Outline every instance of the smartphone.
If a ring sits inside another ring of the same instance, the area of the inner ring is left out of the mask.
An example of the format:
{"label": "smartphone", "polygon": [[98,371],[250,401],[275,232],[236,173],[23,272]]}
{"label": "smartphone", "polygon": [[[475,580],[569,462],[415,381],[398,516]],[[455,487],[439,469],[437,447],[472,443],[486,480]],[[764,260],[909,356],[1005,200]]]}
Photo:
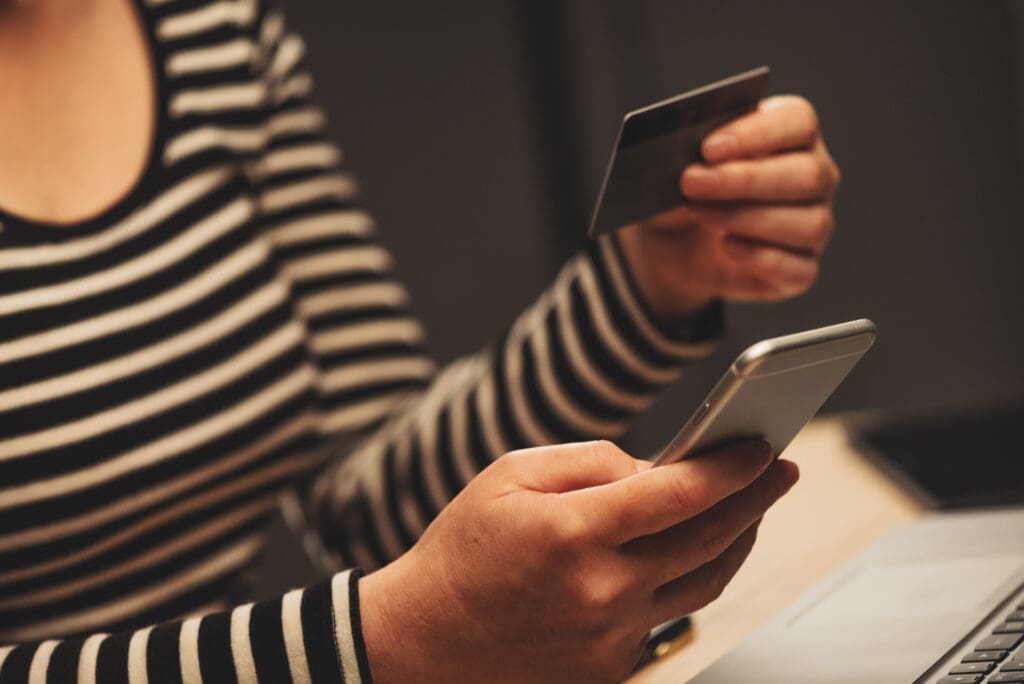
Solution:
{"label": "smartphone", "polygon": [[815,414],[872,345],[876,337],[876,326],[871,320],[862,319],[761,341],[746,349],[733,364],[654,462],[662,465],[734,442],[749,439],[765,439],[776,454],[780,454],[803,427]]}

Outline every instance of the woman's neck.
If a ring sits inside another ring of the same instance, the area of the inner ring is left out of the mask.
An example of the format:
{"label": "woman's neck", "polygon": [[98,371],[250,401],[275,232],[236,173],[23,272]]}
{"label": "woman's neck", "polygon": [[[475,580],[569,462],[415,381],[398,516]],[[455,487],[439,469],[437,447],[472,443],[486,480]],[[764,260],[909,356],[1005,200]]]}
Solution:
{"label": "woman's neck", "polygon": [[143,172],[155,127],[155,84],[144,30],[131,0],[35,0],[25,3],[0,0],[0,92],[5,95],[0,113],[0,191],[0,206],[10,213],[42,222],[68,224],[93,216],[125,196]]}

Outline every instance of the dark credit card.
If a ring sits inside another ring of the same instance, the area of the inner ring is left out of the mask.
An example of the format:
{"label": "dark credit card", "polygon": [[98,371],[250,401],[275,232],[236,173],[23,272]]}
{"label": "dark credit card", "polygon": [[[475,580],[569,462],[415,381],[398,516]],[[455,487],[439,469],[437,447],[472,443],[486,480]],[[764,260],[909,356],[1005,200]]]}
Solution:
{"label": "dark credit card", "polygon": [[656,215],[686,202],[679,188],[679,179],[684,167],[701,160],[700,145],[706,135],[725,123],[755,110],[765,91],[770,72],[769,67],[761,67],[628,113],[623,119],[592,217],[588,234],[593,237]]}

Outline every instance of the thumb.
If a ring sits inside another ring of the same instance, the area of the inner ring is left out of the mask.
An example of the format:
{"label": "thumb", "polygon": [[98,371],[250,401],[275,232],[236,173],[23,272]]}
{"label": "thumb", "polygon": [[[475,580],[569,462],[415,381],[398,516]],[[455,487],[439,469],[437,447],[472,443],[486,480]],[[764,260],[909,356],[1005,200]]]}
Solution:
{"label": "thumb", "polygon": [[645,462],[633,458],[609,441],[602,440],[537,447],[511,452],[504,457],[515,470],[520,486],[540,492],[565,492],[614,482],[635,474],[644,467]]}

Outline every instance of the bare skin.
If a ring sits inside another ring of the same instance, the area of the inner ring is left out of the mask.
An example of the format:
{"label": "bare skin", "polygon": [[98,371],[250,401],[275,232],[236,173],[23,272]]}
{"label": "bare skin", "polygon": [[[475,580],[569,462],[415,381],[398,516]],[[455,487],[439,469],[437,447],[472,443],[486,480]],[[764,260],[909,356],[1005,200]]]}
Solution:
{"label": "bare skin", "polygon": [[[750,552],[761,516],[798,478],[794,464],[772,461],[767,446],[750,443],[657,469],[603,442],[545,447],[506,455],[480,475],[447,507],[408,554],[360,582],[363,628],[376,681],[618,681],[630,670],[648,629],[664,619],[697,609],[716,598]],[[101,213],[129,192],[143,172],[154,129],[154,81],[144,36],[129,0],[40,1],[28,3],[0,0],[0,185],[0,206],[26,218],[67,225]],[[812,107],[799,97],[765,101],[759,111],[726,127],[724,144],[709,136],[704,149],[705,163],[688,169],[680,179],[681,191],[695,203],[622,230],[619,236],[644,298],[659,317],[669,320],[690,314],[713,299],[768,300],[792,296],[809,288],[832,229],[831,203],[839,173],[824,147]]]}
{"label": "bare skin", "polygon": [[83,0],[72,2],[0,2],[0,88],[4,104],[0,108],[0,144],[0,207],[29,219],[59,224],[72,223],[100,213],[128,193],[143,172],[154,127],[155,104],[153,74],[142,28],[129,0]]}

